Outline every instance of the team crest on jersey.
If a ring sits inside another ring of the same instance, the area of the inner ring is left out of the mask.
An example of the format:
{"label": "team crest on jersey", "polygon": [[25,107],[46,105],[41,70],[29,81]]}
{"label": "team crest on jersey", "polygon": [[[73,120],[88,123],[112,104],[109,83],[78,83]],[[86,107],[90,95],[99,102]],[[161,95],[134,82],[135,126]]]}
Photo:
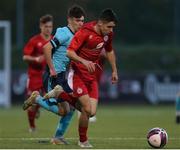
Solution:
{"label": "team crest on jersey", "polygon": [[78,86],[77,92],[78,94],[82,94],[83,91],[81,87],[80,89]]}
{"label": "team crest on jersey", "polygon": [[39,41],[37,45],[39,46],[37,47],[39,47],[43,46],[42,45],[41,41],[40,43]]}
{"label": "team crest on jersey", "polygon": [[96,47],[96,49],[99,49],[103,47],[104,43],[105,42],[103,42],[99,43]]}
{"label": "team crest on jersey", "polygon": [[107,34],[105,37],[104,35],[104,40],[105,42],[108,41],[109,38]]}

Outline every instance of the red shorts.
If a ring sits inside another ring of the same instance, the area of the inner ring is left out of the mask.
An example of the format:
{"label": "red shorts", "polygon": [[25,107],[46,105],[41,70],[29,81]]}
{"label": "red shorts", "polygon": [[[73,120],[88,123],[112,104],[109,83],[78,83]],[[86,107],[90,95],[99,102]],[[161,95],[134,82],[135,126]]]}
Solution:
{"label": "red shorts", "polygon": [[34,91],[38,91],[42,94],[44,94],[44,90],[42,82],[42,79],[36,78],[35,78],[31,79],[33,78],[29,79],[30,78],[27,79],[26,92],[27,96],[32,95],[30,94]]}
{"label": "red shorts", "polygon": [[88,94],[90,98],[93,98],[98,100],[99,95],[98,90],[98,84],[96,80],[88,81],[83,81],[78,74],[76,74],[72,73],[72,70],[69,74],[68,78],[68,82],[69,86],[73,89],[73,92],[76,97],[78,97]]}

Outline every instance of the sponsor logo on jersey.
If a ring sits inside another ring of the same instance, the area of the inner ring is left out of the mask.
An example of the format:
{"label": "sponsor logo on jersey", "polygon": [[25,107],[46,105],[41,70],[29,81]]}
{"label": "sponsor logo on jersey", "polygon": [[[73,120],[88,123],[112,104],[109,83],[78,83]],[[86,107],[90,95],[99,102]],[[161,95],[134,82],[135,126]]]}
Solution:
{"label": "sponsor logo on jersey", "polygon": [[103,42],[99,43],[96,47],[96,49],[99,49],[103,47],[104,43],[105,42]]}

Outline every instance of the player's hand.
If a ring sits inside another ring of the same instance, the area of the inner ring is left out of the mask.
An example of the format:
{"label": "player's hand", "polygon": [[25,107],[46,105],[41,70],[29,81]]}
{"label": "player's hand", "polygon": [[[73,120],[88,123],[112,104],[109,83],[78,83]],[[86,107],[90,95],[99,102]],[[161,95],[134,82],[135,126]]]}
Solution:
{"label": "player's hand", "polygon": [[118,82],[118,76],[117,72],[112,72],[112,80],[111,78],[112,84],[114,84]]}
{"label": "player's hand", "polygon": [[57,76],[57,74],[54,68],[51,68],[50,71],[50,76],[54,78],[58,77]]}
{"label": "player's hand", "polygon": [[36,56],[35,61],[38,63],[42,63],[45,59],[44,55],[42,55],[37,57]]}
{"label": "player's hand", "polygon": [[91,61],[84,60],[82,63],[84,64],[90,73],[93,73],[95,71],[95,67],[96,63],[94,63]]}

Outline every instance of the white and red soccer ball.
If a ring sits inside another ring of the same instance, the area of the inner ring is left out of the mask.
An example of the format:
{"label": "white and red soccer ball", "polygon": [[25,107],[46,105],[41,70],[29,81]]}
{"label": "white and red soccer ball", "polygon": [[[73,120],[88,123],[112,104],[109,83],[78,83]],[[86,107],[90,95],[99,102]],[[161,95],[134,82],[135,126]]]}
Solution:
{"label": "white and red soccer ball", "polygon": [[149,130],[147,136],[147,140],[150,146],[154,148],[162,148],[167,144],[168,140],[168,136],[166,131],[162,128],[156,127],[157,128],[153,128]]}

